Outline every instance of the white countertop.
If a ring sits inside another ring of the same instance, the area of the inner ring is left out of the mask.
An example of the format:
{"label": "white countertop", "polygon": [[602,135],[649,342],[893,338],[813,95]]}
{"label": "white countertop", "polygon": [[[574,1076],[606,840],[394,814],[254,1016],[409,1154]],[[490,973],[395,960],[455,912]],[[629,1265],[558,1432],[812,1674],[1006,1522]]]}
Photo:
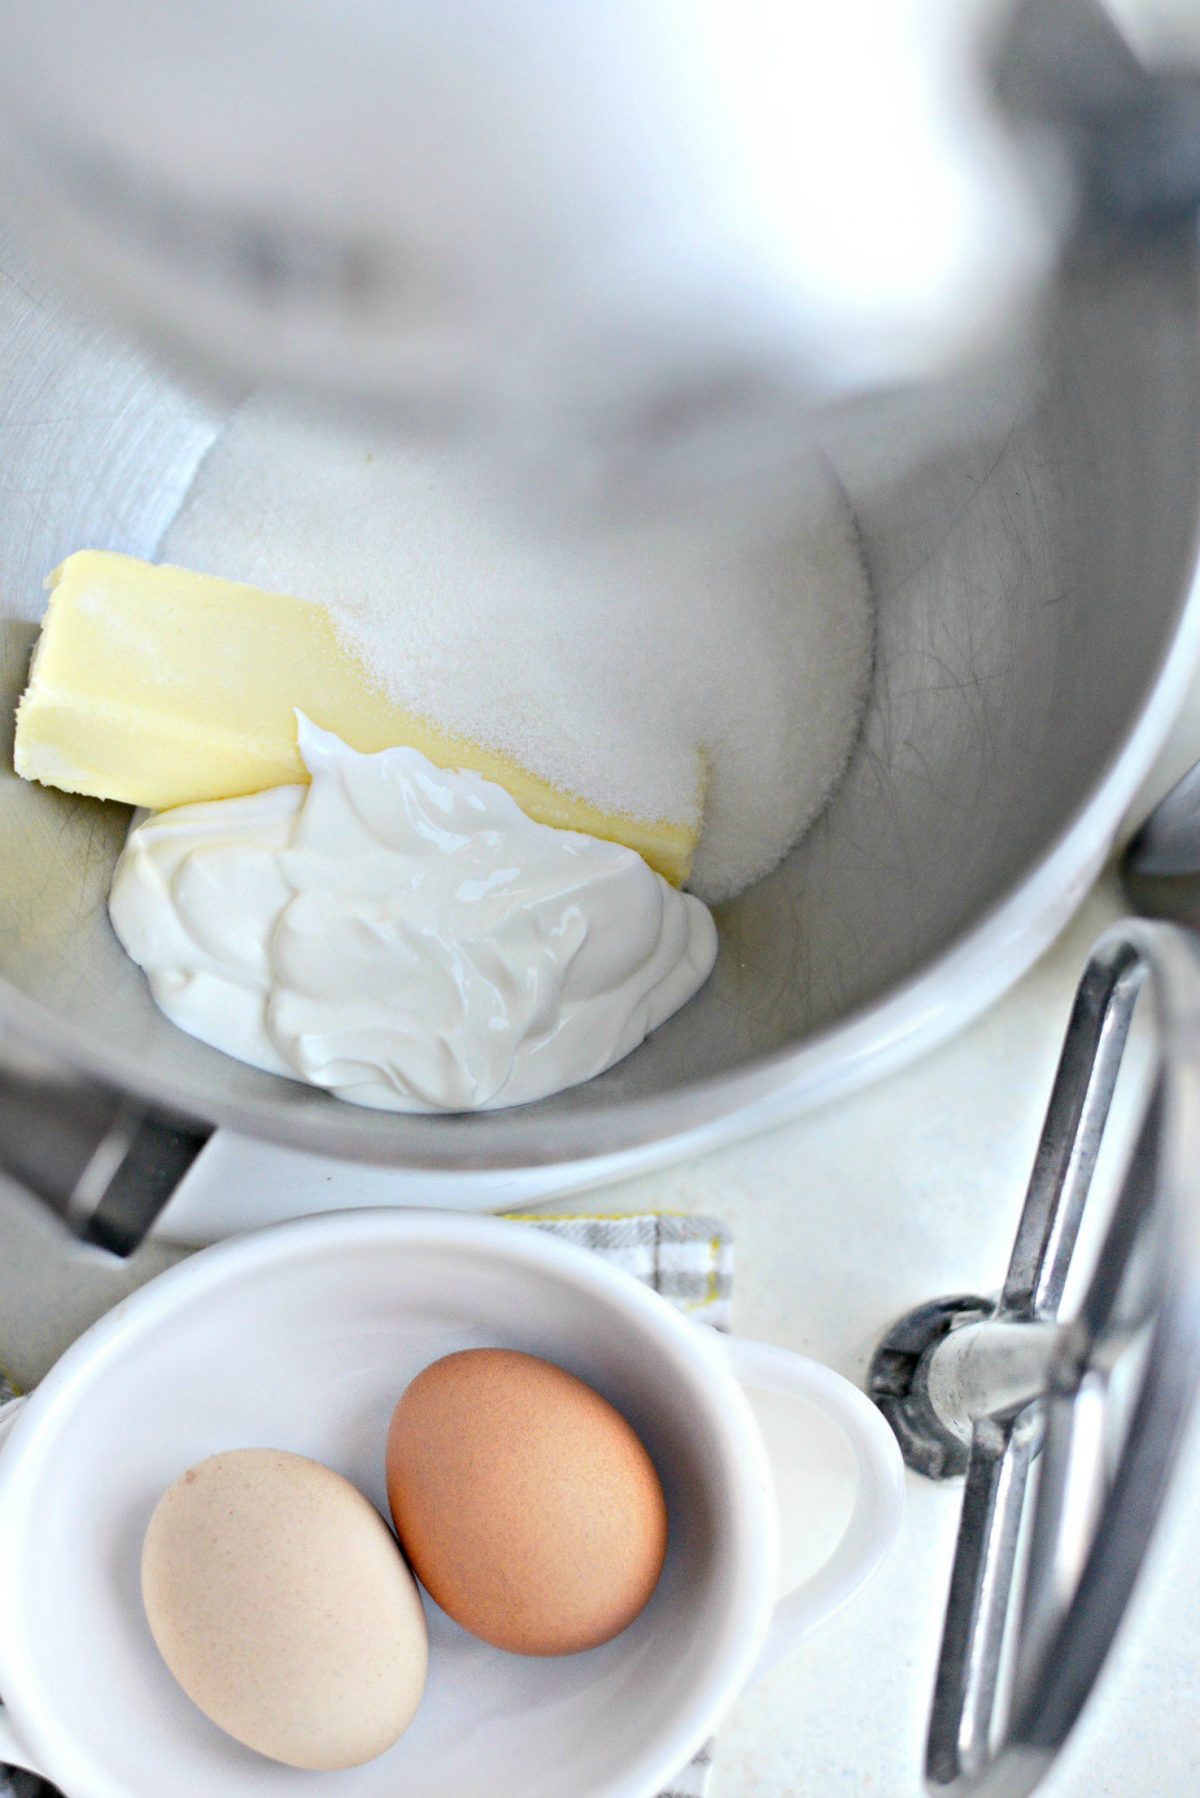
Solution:
{"label": "white countertop", "polygon": [[[765,1135],[573,1201],[583,1211],[676,1209],[720,1215],[736,1233],[735,1320],[741,1332],[798,1348],[861,1381],[876,1342],[889,1323],[915,1303],[946,1293],[996,1289],[1003,1272],[1075,982],[1091,942],[1121,910],[1115,883],[1098,887],[1068,931],[1019,986],[956,1040],[876,1087]],[[918,1798],[923,1736],[961,1489],[911,1477],[901,1543],[865,1595],[741,1700],[719,1735],[714,1798]],[[1066,1756],[1043,1788],[1048,1798],[1184,1798],[1200,1789],[1200,1555],[1200,1429],[1183,1462],[1130,1617]],[[72,1247],[68,1278],[54,1225],[0,1188],[0,1356],[23,1384],[33,1382],[86,1323],[180,1251],[153,1244],[119,1270]],[[774,1402],[761,1412],[775,1461],[793,1572],[830,1526],[820,1481],[797,1453],[786,1413]],[[1155,793],[1200,750],[1200,683],[1153,784]]]}

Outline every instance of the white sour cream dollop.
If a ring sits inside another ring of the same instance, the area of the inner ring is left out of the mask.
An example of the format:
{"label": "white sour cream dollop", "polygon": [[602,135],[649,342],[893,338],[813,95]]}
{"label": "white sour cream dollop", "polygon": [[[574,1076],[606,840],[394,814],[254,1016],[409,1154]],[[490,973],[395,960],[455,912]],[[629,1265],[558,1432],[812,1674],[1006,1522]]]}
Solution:
{"label": "white sour cream dollop", "polygon": [[411,1112],[459,1111],[524,1104],[588,1079],[622,1059],[698,991],[712,969],[718,944],[712,915],[699,899],[673,889],[631,849],[533,822],[503,789],[473,773],[443,771],[409,747],[363,756],[302,718],[299,745],[312,785],[275,788],[249,797],[187,805],[148,818],[134,828],[116,868],[109,903],[113,927],[129,955],[145,970],[155,1001],[172,1022],[204,1042],[259,1068],[312,1083],[360,1105]]}

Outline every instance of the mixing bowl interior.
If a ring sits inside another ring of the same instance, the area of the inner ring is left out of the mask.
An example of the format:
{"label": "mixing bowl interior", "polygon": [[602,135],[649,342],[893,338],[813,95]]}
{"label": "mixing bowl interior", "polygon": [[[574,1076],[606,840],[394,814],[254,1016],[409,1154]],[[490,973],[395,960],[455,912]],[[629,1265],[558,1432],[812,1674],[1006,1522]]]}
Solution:
{"label": "mixing bowl interior", "polygon": [[0,630],[0,1007],[53,1048],[202,1115],[338,1154],[414,1166],[510,1166],[597,1155],[702,1123],[773,1084],[790,1083],[797,1099],[867,1070],[862,1043],[903,1033],[920,1014],[933,963],[1017,893],[1097,791],[1155,686],[1180,621],[1191,567],[1200,415],[1192,251],[1168,242],[1132,269],[1114,264],[1080,273],[1067,284],[1018,377],[999,383],[973,425],[916,464],[872,438],[836,455],[858,514],[878,608],[877,667],[867,721],[849,773],[828,812],[777,872],[719,912],[722,956],[708,988],[629,1059],[598,1080],[531,1108],[470,1118],[412,1119],[360,1110],[222,1058],[165,1023],[110,932],[103,900],[128,818],[123,810],[25,785],[11,774],[11,705],[24,681],[47,570],[84,544],[152,555],[223,415],[221,405],[194,399],[144,359],[79,323],[27,275],[0,276]]}

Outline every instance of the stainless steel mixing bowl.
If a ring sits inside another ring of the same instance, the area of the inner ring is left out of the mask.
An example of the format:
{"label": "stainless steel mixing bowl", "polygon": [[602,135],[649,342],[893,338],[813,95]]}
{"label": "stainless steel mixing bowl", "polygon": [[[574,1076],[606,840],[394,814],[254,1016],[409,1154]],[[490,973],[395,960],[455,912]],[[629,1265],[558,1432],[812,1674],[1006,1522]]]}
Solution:
{"label": "stainless steel mixing bowl", "polygon": [[912,466],[906,446],[861,442],[839,452],[840,471],[857,508],[879,610],[877,669],[868,719],[848,777],[827,814],[778,872],[720,912],[722,955],[708,989],[625,1062],[597,1080],[530,1108],[469,1117],[409,1118],[355,1108],[227,1059],[178,1032],[160,1016],[108,926],[104,900],[127,812],[23,784],[11,774],[11,704],[23,684],[46,572],[71,549],[92,544],[151,556],[222,416],[221,406],[195,400],[144,360],[80,324],[26,274],[0,276],[0,600],[4,609],[0,768],[0,1021],[19,1039],[145,1100],[328,1154],[405,1167],[491,1169],[590,1159],[643,1144],[689,1143],[771,1119],[866,1079],[954,1027],[1012,981],[1047,942],[1100,864],[1170,719],[1190,662],[1196,608],[1189,612],[1200,468],[1200,344],[1191,235],[1073,273],[1014,377],[993,391],[972,432]]}

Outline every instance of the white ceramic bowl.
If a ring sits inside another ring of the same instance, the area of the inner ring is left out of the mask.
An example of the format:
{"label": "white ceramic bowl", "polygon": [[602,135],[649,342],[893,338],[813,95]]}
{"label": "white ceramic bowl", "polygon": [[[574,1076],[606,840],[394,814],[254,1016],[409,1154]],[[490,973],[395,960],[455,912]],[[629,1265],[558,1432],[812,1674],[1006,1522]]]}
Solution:
{"label": "white ceramic bowl", "polygon": [[[44,1771],[73,1798],[249,1798],[308,1791],[326,1798],[512,1798],[647,1798],[672,1780],[754,1672],[822,1621],[864,1582],[895,1535],[903,1481],[894,1439],[866,1398],[840,1376],[788,1352],[717,1336],[600,1258],[515,1222],[427,1213],[372,1212],[330,1215],[278,1226],[210,1249],[153,1281],[84,1335],[21,1408],[0,1459],[0,1686],[7,1704],[0,1754]],[[381,1759],[348,1773],[299,1774],[244,1750],[196,1711],[159,1660],[142,1613],[137,1572],[142,1534],[159,1494],[187,1465],[218,1449],[264,1444],[309,1454],[346,1474],[384,1510],[384,1440],[393,1402],[421,1366],[454,1349],[491,1343],[519,1347],[563,1364],[599,1388],[633,1421],[655,1458],[668,1498],[672,1538],[663,1579],[646,1612],[617,1640],[586,1655],[546,1661],[506,1655],[466,1635],[428,1600],[431,1678],[411,1730]],[[776,1604],[778,1514],[763,1441],[739,1381],[786,1391],[830,1416],[848,1437],[859,1468],[856,1499],[843,1538],[817,1574]]]}

